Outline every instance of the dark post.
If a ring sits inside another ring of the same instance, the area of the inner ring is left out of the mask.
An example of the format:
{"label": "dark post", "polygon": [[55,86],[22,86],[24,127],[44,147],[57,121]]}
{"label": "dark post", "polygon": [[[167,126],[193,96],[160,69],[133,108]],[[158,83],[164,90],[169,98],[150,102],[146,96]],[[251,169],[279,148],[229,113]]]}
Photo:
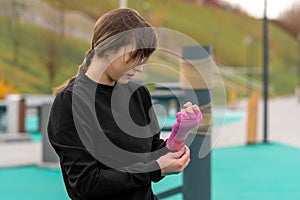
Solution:
{"label": "dark post", "polygon": [[23,97],[21,97],[19,101],[19,114],[18,118],[19,118],[18,124],[19,122],[18,127],[18,132],[21,133],[25,133],[26,129],[25,131],[25,117],[26,109],[25,98]]}
{"label": "dark post", "polygon": [[40,118],[41,124],[42,142],[43,147],[42,148],[42,153],[43,151],[42,158],[42,166],[46,167],[51,165],[48,164],[58,163],[59,162],[59,158],[50,144],[47,133],[47,127],[49,115],[51,107],[51,104],[49,103],[43,103],[41,106],[41,113]]}
{"label": "dark post", "polygon": [[268,142],[267,136],[268,138],[268,75],[269,71],[268,70],[268,28],[267,9],[267,0],[265,0],[264,5],[264,9],[263,28],[263,72],[263,81],[264,85],[263,89],[264,105],[264,122],[263,131],[264,135],[263,140],[264,144]]}
{"label": "dark post", "polygon": [[199,127],[188,136],[187,144],[190,140],[191,161],[187,168],[184,170],[182,191],[183,191],[184,200],[193,200],[197,199],[206,200],[211,200],[211,157],[210,153],[203,158],[199,158],[199,151],[202,146],[206,144],[206,148],[210,150],[210,137],[209,128],[212,124],[211,119],[211,110],[210,83],[213,73],[210,60],[211,49],[210,47],[192,46],[185,46],[183,49],[183,58],[180,64],[180,86],[184,92],[184,102],[190,101],[190,102],[198,104],[203,115],[203,120]]}

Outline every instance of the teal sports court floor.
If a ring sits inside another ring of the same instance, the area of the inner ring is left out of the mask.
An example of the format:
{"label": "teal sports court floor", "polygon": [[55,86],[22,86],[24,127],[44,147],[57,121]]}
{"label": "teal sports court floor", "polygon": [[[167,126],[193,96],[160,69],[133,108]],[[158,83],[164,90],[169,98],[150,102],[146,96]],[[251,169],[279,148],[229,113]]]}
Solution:
{"label": "teal sports court floor", "polygon": [[[269,144],[261,144],[249,146],[238,146],[214,149],[212,153],[212,200],[300,200],[300,149],[278,143],[271,143]],[[68,199],[63,184],[62,178],[59,170],[48,169],[44,169],[33,166],[28,167],[10,168],[4,168],[0,169],[0,199],[7,200],[35,200],[39,199],[48,200],[63,200]],[[177,175],[172,175],[167,177],[160,182],[152,185],[156,194],[173,188],[182,184],[182,174]],[[183,199],[183,194],[177,194],[164,200],[179,200]]]}

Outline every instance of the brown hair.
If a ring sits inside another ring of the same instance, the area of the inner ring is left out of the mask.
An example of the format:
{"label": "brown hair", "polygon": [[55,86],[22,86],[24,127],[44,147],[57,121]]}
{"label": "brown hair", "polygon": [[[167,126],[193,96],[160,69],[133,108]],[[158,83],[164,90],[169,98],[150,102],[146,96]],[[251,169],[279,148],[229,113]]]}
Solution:
{"label": "brown hair", "polygon": [[[92,41],[92,45],[91,49],[87,52],[84,61],[79,67],[78,73],[85,73],[90,65],[95,54],[99,57],[103,57],[105,54],[107,52],[116,50],[123,46],[130,44],[134,44],[137,48],[131,54],[132,59],[137,63],[148,58],[155,50],[157,46],[157,36],[154,30],[151,25],[147,22],[139,15],[137,11],[127,8],[122,8],[109,11],[100,17],[97,21],[94,27],[94,31]],[[62,90],[69,84],[73,82],[76,78],[76,75],[70,79],[66,81],[60,86],[55,89],[53,94],[56,95]],[[119,34],[125,32],[126,30],[126,34]]]}

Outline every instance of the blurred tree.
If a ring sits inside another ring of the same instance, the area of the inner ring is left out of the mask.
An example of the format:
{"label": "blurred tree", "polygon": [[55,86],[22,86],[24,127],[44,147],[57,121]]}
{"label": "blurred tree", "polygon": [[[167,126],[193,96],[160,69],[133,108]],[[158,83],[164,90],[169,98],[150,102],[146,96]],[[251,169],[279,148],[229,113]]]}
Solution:
{"label": "blurred tree", "polygon": [[153,9],[152,11],[150,5],[157,4],[159,3],[157,1],[153,0],[147,0],[149,1],[145,1],[143,6],[146,11],[147,9],[149,17],[152,24],[153,25],[156,27],[161,27],[165,24],[167,16],[168,13],[171,8],[170,0],[166,0],[162,2],[159,2],[161,4],[158,8],[160,9],[154,11]]}
{"label": "blurred tree", "polygon": [[52,88],[53,88],[55,79],[58,71],[61,65],[61,61],[62,59],[64,46],[65,28],[65,0],[56,0],[55,3],[59,9],[59,11],[56,16],[50,16],[47,18],[52,20],[48,23],[53,25],[52,30],[54,30],[55,31],[45,30],[44,37],[44,43],[43,41],[46,56],[44,57],[40,57],[40,58],[44,64],[45,68],[46,66],[46,71],[48,75],[49,85],[49,91],[46,92],[51,92]]}
{"label": "blurred tree", "polygon": [[296,37],[300,31],[300,3],[296,3],[298,4],[294,4],[291,9],[285,11],[280,17],[278,21],[281,26],[287,30],[294,36]]}
{"label": "blurred tree", "polygon": [[21,35],[22,37],[21,31],[21,27],[20,23],[21,19],[21,10],[25,8],[24,6],[25,5],[20,2],[16,0],[12,0],[8,2],[7,3],[9,16],[8,21],[9,23],[8,30],[10,34],[12,45],[13,55],[12,59],[13,63],[17,65],[19,62],[19,56],[21,44]]}

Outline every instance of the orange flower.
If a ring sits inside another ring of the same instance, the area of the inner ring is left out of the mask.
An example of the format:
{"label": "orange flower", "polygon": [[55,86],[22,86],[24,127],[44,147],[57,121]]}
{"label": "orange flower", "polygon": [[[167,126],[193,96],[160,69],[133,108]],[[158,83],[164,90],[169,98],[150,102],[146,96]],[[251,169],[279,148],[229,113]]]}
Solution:
{"label": "orange flower", "polygon": [[4,99],[8,94],[18,93],[19,92],[15,89],[14,88],[13,84],[11,83],[7,83],[4,81],[0,79],[0,99]]}

